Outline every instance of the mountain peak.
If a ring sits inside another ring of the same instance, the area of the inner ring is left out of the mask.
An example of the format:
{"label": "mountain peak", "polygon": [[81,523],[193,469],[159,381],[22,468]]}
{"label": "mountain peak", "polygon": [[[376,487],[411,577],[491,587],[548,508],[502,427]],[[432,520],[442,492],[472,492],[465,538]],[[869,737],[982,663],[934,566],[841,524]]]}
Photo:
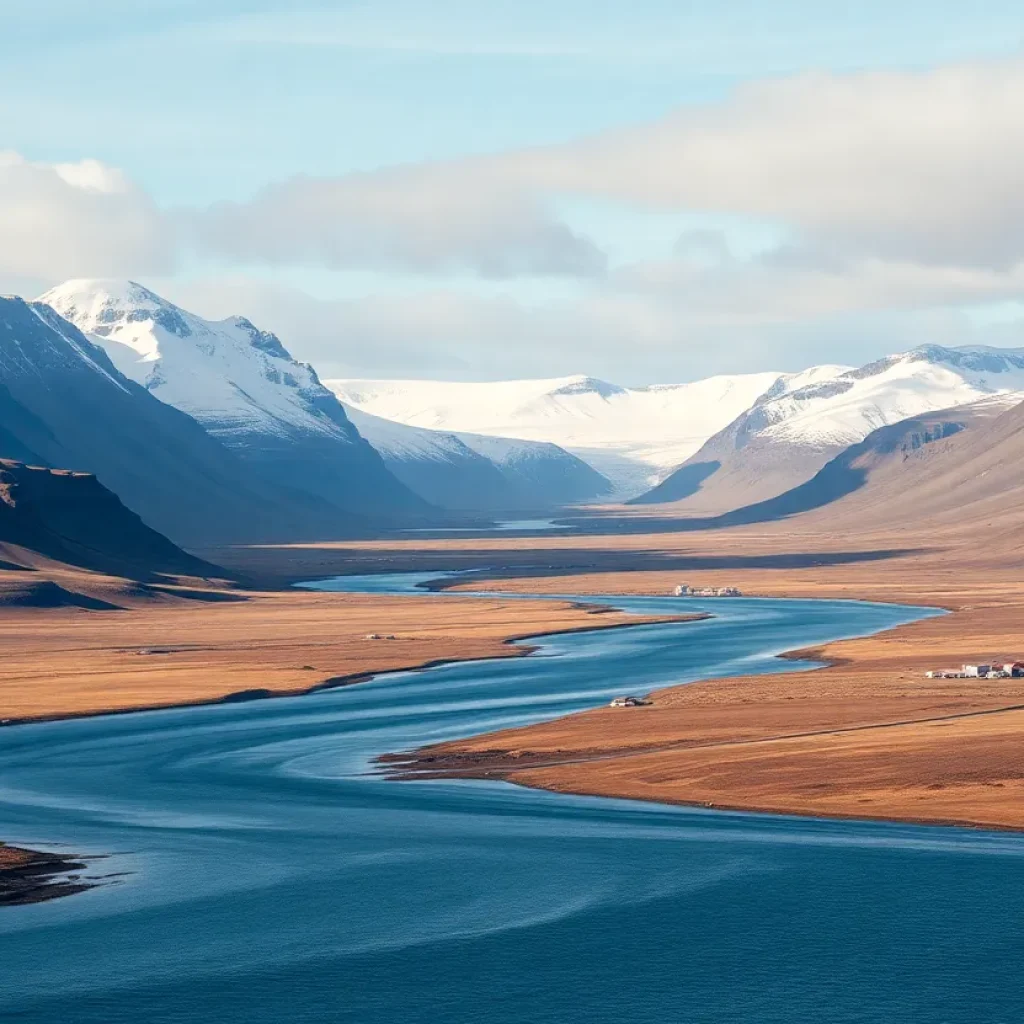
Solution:
{"label": "mountain peak", "polygon": [[949,347],[932,344],[926,344],[909,351],[904,358],[908,361],[922,361],[932,364],[945,364],[961,370],[989,373],[1002,373],[1012,369],[1024,369],[1024,349],[1002,348],[980,345]]}
{"label": "mountain peak", "polygon": [[49,290],[38,300],[50,304],[66,304],[73,303],[78,306],[91,307],[114,306],[122,308],[133,308],[148,307],[152,308],[167,307],[171,304],[144,286],[130,279],[106,278],[81,278],[69,280]]}
{"label": "mountain peak", "polygon": [[134,281],[123,279],[73,279],[46,292],[38,301],[50,306],[85,332],[105,337],[118,325],[151,321],[158,324],[167,332],[183,338],[189,337],[193,332],[188,315],[171,303]]}
{"label": "mountain peak", "polygon": [[292,357],[278,337],[273,333],[260,330],[251,321],[244,317],[236,316],[223,322],[235,327],[249,337],[252,348],[284,360],[292,361]]}
{"label": "mountain peak", "polygon": [[594,393],[604,398],[625,393],[625,389],[617,385],[593,377],[578,375],[566,379],[550,392],[551,395],[577,395]]}

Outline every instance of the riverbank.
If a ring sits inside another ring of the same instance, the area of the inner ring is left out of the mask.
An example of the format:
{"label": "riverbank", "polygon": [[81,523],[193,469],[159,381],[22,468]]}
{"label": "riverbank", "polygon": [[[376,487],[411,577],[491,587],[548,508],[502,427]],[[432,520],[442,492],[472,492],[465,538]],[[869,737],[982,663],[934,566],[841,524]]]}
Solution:
{"label": "riverbank", "polygon": [[[5,654],[0,669],[0,721],[4,724],[301,694],[362,681],[381,673],[416,669],[447,662],[523,656],[532,649],[518,642],[540,636],[572,631],[604,629],[666,620],[666,616],[646,618],[621,613],[603,605],[547,600],[534,602],[466,597],[442,601],[431,597],[289,591],[233,593],[231,601],[146,601],[108,610],[73,608],[6,608],[0,616],[0,642]],[[681,609],[678,619],[694,618]]]}
{"label": "riverbank", "polygon": [[0,907],[25,905],[42,902],[78,893],[93,887],[94,883],[83,880],[79,873],[86,868],[85,862],[75,856],[42,852],[8,845],[0,842]]}
{"label": "riverbank", "polygon": [[[849,538],[797,534],[777,526],[699,535],[593,536],[342,543],[233,551],[239,569],[275,584],[342,571],[475,569],[472,581],[456,587],[554,595],[667,594],[676,583],[735,585],[752,596],[863,599],[946,608],[952,613],[864,640],[845,641],[803,654],[829,663],[822,671],[709,681],[661,691],[645,709],[599,709],[560,720],[424,750],[410,769],[504,778],[559,791],[798,814],[884,818],[1016,828],[1024,825],[1024,801],[1015,738],[1024,721],[1024,681],[925,680],[926,669],[969,661],[1019,657],[1024,598],[1020,567],[979,547],[931,534],[928,547],[911,534]],[[147,605],[111,612],[9,609],[0,620],[6,660],[0,671],[0,717],[27,720],[304,693],[402,669],[527,653],[510,642],[544,634],[636,623],[638,618],[568,600],[540,602],[478,598],[251,591],[224,604]],[[366,640],[371,632],[394,636],[394,640]]]}
{"label": "riverbank", "polygon": [[[1019,657],[1023,643],[1024,592],[1013,576],[963,575],[950,565],[930,587],[922,565],[905,574],[903,584],[873,569],[880,584],[874,590],[859,568],[731,572],[727,581],[760,596],[864,597],[946,607],[950,612],[868,638],[842,641],[788,655],[822,661],[826,667],[812,671],[705,681],[656,691],[648,706],[634,709],[600,708],[555,721],[426,748],[395,762],[400,774],[503,778],[520,784],[562,792],[785,814],[891,820],[1024,830],[1024,765],[1018,751],[1024,723],[1024,680],[929,680],[927,669],[969,661]],[[619,584],[635,593],[657,592],[663,579],[600,575],[572,581],[583,592],[597,592]],[[493,585],[517,591],[565,588],[565,579],[507,580]],[[691,575],[697,585],[709,581],[710,573]]]}

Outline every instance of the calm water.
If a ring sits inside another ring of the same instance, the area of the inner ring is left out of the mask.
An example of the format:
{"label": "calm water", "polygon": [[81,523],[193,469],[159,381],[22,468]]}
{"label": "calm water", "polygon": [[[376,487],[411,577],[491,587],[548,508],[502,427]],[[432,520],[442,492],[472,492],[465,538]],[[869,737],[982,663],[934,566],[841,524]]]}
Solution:
{"label": "calm water", "polygon": [[570,529],[572,524],[563,524],[550,519],[518,519],[514,520],[498,520],[489,526],[467,527],[413,528],[400,531],[406,533],[442,534],[447,533],[470,533],[474,534],[492,532],[540,532],[554,530]]}
{"label": "calm water", "polygon": [[[1024,839],[1010,835],[894,825],[821,822],[562,796],[484,782],[389,783],[365,774],[374,754],[554,715],[603,702],[610,695],[716,674],[788,669],[771,655],[787,648],[881,629],[924,613],[876,605],[739,600],[705,602],[719,617],[707,622],[558,637],[533,658],[440,668],[307,697],[0,730],[0,836],[28,843],[66,843],[79,852],[113,853],[94,871],[131,873],[120,882],[63,901],[0,912],[0,1020],[41,1024],[363,1022],[370,1024],[681,1022],[1014,1022],[1024,1020],[1024,983],[1020,975],[1024,913]],[[617,600],[636,610],[679,608],[671,598]],[[408,590],[408,577],[345,584]]]}

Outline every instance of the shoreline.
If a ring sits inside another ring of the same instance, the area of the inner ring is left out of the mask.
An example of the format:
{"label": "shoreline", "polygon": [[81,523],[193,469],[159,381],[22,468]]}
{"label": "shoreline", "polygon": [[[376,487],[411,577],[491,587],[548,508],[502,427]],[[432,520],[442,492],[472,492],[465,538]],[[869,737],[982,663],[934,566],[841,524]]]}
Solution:
{"label": "shoreline", "polygon": [[[921,659],[920,633],[929,634],[929,668],[953,645],[965,658],[1000,651],[1024,610],[1024,590],[1008,573],[958,576],[943,563],[940,571],[899,562],[846,565],[819,563],[729,570],[724,582],[739,585],[747,597],[842,600],[914,606],[948,612],[866,637],[779,652],[781,660],[814,659],[820,666],[799,672],[703,681],[655,691],[653,707],[613,713],[614,737],[601,728],[608,709],[598,708],[504,733],[479,735],[439,746],[471,752],[477,764],[460,763],[450,777],[503,779],[529,788],[736,812],[1014,831],[1024,828],[1024,787],[1008,786],[1002,802],[1021,806],[1021,813],[988,815],[988,799],[1004,782],[984,779],[966,797],[971,809],[949,809],[949,800],[923,804],[842,806],[816,792],[782,795],[744,790],[744,777],[765,778],[763,763],[749,771],[735,753],[771,750],[796,764],[814,789],[861,766],[820,745],[825,737],[862,736],[938,727],[957,745],[966,715],[950,715],[940,724],[919,712],[949,703],[969,709],[981,699],[985,720],[1016,715],[1024,730],[1024,680],[1012,697],[987,686],[984,692],[928,692],[912,657],[913,684],[879,689],[879,674],[907,676],[906,651]],[[607,572],[564,566],[495,567],[492,554],[474,553],[491,564],[472,579],[439,580],[423,591],[444,591],[450,596],[425,610],[430,594],[393,597],[296,590],[252,593],[245,605],[220,605],[200,612],[160,612],[160,621],[193,624],[177,631],[195,645],[195,652],[172,635],[132,634],[141,644],[170,648],[179,670],[190,668],[204,651],[203,665],[215,669],[209,651],[231,666],[217,678],[253,681],[206,699],[179,699],[23,716],[11,725],[303,695],[363,682],[388,673],[422,671],[435,665],[527,656],[537,649],[529,642],[563,634],[708,618],[709,612],[681,613],[522,630],[523,623],[609,615],[615,596],[663,596],[680,571],[621,566]],[[311,684],[293,671],[306,659],[325,670],[328,645],[338,646],[338,622],[345,623],[348,662],[371,660],[371,668],[331,673]],[[381,758],[381,766],[394,776],[444,777],[444,769],[416,772],[412,760],[438,756],[433,746]],[[893,757],[911,749],[903,735],[887,749],[865,755],[884,774]],[[721,569],[684,569],[688,583],[722,583]],[[397,632],[400,643],[366,647],[362,630]],[[796,731],[817,714],[857,727]],[[497,617],[484,618],[485,609],[512,595],[541,600],[508,602]],[[333,568],[304,566],[305,580],[340,574]],[[114,618],[103,613],[72,613],[81,626]],[[390,557],[377,571],[421,571],[424,566],[398,565]],[[688,793],[650,781],[655,777],[684,779]],[[993,774],[1019,759],[1015,753],[979,770]],[[768,727],[753,723],[744,710],[770,711]],[[36,649],[61,651],[61,641],[47,633]],[[948,785],[928,775],[924,785],[948,797]],[[156,658],[134,661],[136,669],[161,671]],[[118,618],[145,621],[149,612],[118,611]],[[739,739],[731,744],[700,742],[724,734]],[[877,780],[853,779],[852,786],[874,787]],[[217,647],[217,628],[232,641]],[[285,641],[291,650],[286,659],[278,650]]]}
{"label": "shoreline", "polygon": [[[966,599],[928,603],[887,593],[885,604],[907,603],[941,612],[873,635],[781,652],[782,660],[814,660],[818,666],[802,672],[697,681],[653,691],[650,708],[627,711],[596,708],[556,720],[384,756],[378,762],[393,779],[464,778],[496,779],[548,791],[733,811],[845,820],[880,821],[1018,832],[1024,825],[1024,773],[1006,750],[1024,724],[1024,680],[936,686],[914,662],[932,641],[965,644],[986,618],[1015,618],[1021,602],[1009,599],[987,609]],[[759,727],[749,709],[762,700],[768,727]],[[867,681],[870,690],[858,695],[858,684]],[[797,727],[813,720],[815,728]]]}
{"label": "shoreline", "polygon": [[[999,832],[1013,835],[1024,833],[1024,824],[1012,825],[955,818],[946,819],[929,817],[895,816],[878,815],[869,817],[852,813],[834,812],[826,815],[808,810],[767,806],[754,808],[749,806],[709,801],[700,802],[679,800],[667,801],[661,798],[641,796],[617,797],[612,795],[600,794],[602,799],[625,799],[658,805],[732,813],[780,817],[791,817],[824,822],[832,821],[861,823],[902,824],[917,827],[932,827],[953,828],[979,832]],[[556,790],[549,787],[511,778],[500,779],[524,788],[567,795],[588,796],[594,795],[566,790]],[[496,776],[486,776],[493,780]]]}
{"label": "shoreline", "polygon": [[[871,815],[837,812],[825,813],[787,806],[736,804],[714,800],[667,799],[661,796],[597,794],[581,789],[560,788],[516,777],[520,773],[541,768],[577,765],[656,752],[641,747],[616,754],[579,755],[561,760],[524,764],[522,754],[495,751],[493,757],[479,757],[474,765],[469,757],[422,754],[418,751],[384,754],[374,760],[384,768],[382,774],[394,781],[468,780],[489,781],[497,780],[530,789],[576,796],[596,796],[606,799],[621,799],[661,805],[749,814],[795,817],[826,821],[877,822],[1017,833],[1024,833],[1024,823],[1010,824],[962,818],[943,818],[903,815]],[[1022,704],[1007,708],[912,722],[859,726],[849,731],[894,728],[908,724],[934,724],[966,717],[1024,710]],[[760,743],[756,740],[738,740],[726,743],[685,748],[691,750]],[[801,739],[838,733],[827,731],[782,737],[778,739]],[[432,748],[419,748],[425,752]]]}
{"label": "shoreline", "polygon": [[87,859],[76,855],[52,853],[0,843],[0,908],[35,904],[73,895],[96,887],[100,883],[82,880],[79,874],[87,868]]}
{"label": "shoreline", "polygon": [[[147,706],[119,707],[4,720],[0,728],[95,717],[133,714],[138,712],[186,709],[286,697],[298,697],[366,682],[380,676],[403,672],[417,672],[444,665],[465,662],[480,662],[530,656],[543,646],[539,641],[556,636],[677,623],[684,624],[711,618],[707,612],[682,615],[633,615],[627,620],[589,622],[504,636],[500,642],[502,650],[498,653],[482,656],[445,657],[376,671],[351,673],[325,680],[296,692],[277,692],[261,690],[244,691],[209,700]],[[92,888],[101,883],[81,880],[77,874],[86,868],[86,859],[77,856],[51,853],[0,842],[0,908],[42,902],[73,895]],[[568,610],[595,617],[629,615],[609,605],[573,602]]]}
{"label": "shoreline", "polygon": [[[550,637],[667,624],[703,621],[714,616],[710,613],[693,613],[676,616],[635,616],[633,620],[559,627],[505,636],[498,642],[504,650],[490,655],[455,655],[374,670],[356,671],[332,677],[302,688],[273,690],[255,687],[251,689],[229,692],[216,697],[170,703],[106,707],[83,711],[68,711],[32,716],[10,717],[0,720],[0,729],[36,724],[159,711],[168,711],[306,696],[368,682],[381,676],[407,672],[419,672],[446,665],[467,662],[483,662],[528,656],[538,651],[543,644],[531,644]],[[589,615],[623,614],[610,605],[574,603],[569,607]]]}
{"label": "shoreline", "polygon": [[[94,887],[98,883],[83,881],[76,875],[86,867],[81,858],[0,844],[0,906],[23,905],[70,896]],[[501,642],[508,652],[484,658],[442,658],[391,670],[386,673],[425,670],[433,666],[464,661],[487,661],[510,656],[521,657],[532,655],[540,646],[528,642],[563,635],[707,620],[714,617],[711,612],[702,611],[677,615],[635,615],[628,621],[588,623],[506,636]],[[146,710],[166,710],[283,696],[296,696],[359,683],[384,673],[356,673],[325,680],[295,694],[245,691],[209,701],[141,708],[116,708],[84,714],[64,714],[5,723],[9,725],[111,714],[126,714]],[[429,777],[498,777],[529,787],[559,790],[555,788],[514,776],[524,765],[497,767],[488,763],[473,769],[432,768]],[[610,604],[570,600],[569,609],[592,616],[624,613]],[[405,756],[384,754],[379,759],[380,763],[395,762],[393,774],[398,777],[423,777],[424,773],[410,770]],[[693,805],[725,810],[749,810],[746,806],[704,801]],[[630,795],[632,799],[661,803],[682,803],[661,798]],[[762,807],[766,813],[790,813],[789,809]],[[799,658],[800,649],[782,653],[781,657]],[[809,648],[803,650],[820,659],[817,649]],[[616,595],[606,594],[605,599],[613,599]]]}

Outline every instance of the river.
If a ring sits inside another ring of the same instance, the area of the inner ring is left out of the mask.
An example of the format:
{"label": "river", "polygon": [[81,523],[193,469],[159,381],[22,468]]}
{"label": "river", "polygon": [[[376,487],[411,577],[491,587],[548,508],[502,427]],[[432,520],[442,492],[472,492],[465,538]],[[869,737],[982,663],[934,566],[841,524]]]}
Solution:
{"label": "river", "polygon": [[[10,841],[110,855],[91,866],[110,883],[74,897],[0,912],[0,1020],[36,1024],[300,1024],[344,1021],[359,1024],[544,1024],[784,1022],[1018,1023],[1024,1016],[1024,982],[1018,972],[1024,945],[1024,837],[983,831],[733,813],[549,794],[496,781],[391,782],[372,775],[372,758],[381,753],[551,717],[604,702],[611,696],[714,675],[793,670],[774,656],[784,650],[877,631],[928,614],[925,610],[857,603],[733,599],[685,602],[686,609],[713,611],[713,620],[552,637],[533,657],[451,665],[301,697],[32,725],[0,730],[0,836]],[[318,586],[403,593],[419,577],[354,578]],[[615,598],[618,607],[644,612],[681,608],[671,598]]]}

